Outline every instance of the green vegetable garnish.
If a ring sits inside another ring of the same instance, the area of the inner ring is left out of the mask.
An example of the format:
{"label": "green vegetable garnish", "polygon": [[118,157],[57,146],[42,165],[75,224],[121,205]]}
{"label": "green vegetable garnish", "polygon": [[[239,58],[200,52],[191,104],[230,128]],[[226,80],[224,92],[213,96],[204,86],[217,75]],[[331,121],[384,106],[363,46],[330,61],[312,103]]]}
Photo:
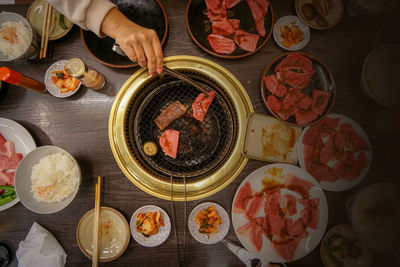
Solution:
{"label": "green vegetable garnish", "polygon": [[12,186],[10,186],[0,185],[0,190],[13,191],[15,191],[15,188]]}
{"label": "green vegetable garnish", "polygon": [[10,202],[16,198],[16,194],[15,193],[13,194],[8,196],[0,199],[0,205],[3,205],[9,202]]}
{"label": "green vegetable garnish", "polygon": [[62,14],[60,14],[60,18],[59,23],[61,28],[65,30],[66,28],[67,30],[67,27],[64,22],[64,15]]}
{"label": "green vegetable garnish", "polygon": [[63,79],[64,77],[64,73],[62,72],[60,72],[56,74],[57,78],[59,79]]}

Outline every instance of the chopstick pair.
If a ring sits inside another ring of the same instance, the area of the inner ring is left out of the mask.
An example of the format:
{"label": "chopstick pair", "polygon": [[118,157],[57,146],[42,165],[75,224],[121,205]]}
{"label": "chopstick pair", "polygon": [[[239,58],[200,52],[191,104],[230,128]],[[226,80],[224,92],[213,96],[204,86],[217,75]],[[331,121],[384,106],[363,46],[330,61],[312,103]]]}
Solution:
{"label": "chopstick pair", "polygon": [[96,185],[95,194],[95,204],[94,217],[93,238],[93,243],[94,249],[93,247],[92,262],[92,267],[96,267],[98,264],[99,244],[99,230],[100,210],[100,202],[101,182],[101,178],[102,177],[98,176],[98,181]]}
{"label": "chopstick pair", "polygon": [[45,2],[45,12],[43,21],[42,30],[40,53],[39,58],[41,59],[46,58],[47,52],[48,42],[49,38],[52,14],[53,7],[47,2]]}

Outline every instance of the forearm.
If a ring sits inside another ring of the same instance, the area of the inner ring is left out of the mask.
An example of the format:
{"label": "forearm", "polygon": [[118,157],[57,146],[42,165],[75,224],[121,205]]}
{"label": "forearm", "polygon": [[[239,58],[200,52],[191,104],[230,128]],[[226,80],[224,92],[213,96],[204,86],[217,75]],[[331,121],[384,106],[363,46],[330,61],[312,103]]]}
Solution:
{"label": "forearm", "polygon": [[116,8],[112,8],[107,14],[102,22],[101,27],[101,33],[109,36],[114,39],[116,39],[116,34],[119,30],[119,26],[124,24],[127,23],[132,23],[129,19],[124,16],[121,11],[120,11]]}

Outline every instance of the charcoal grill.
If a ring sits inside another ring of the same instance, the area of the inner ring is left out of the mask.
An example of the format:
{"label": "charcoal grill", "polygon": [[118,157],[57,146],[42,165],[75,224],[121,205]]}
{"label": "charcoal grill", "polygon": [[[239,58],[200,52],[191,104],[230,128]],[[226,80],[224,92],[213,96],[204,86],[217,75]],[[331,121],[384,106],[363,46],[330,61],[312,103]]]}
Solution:
{"label": "charcoal grill", "polygon": [[[212,194],[220,190],[230,183],[240,172],[248,160],[240,154],[244,135],[246,117],[253,111],[250,100],[243,87],[235,77],[222,67],[210,61],[196,57],[186,56],[177,56],[164,59],[166,66],[182,73],[199,83],[205,84],[217,92],[204,121],[199,122],[191,116],[192,112],[191,104],[200,92],[192,86],[169,75],[150,77],[143,68],[137,72],[124,84],[116,98],[110,115],[109,128],[110,145],[117,163],[126,176],[136,185],[143,190],[155,196],[165,199],[170,199],[170,177],[173,176],[174,200],[183,200],[183,176],[186,180],[187,192],[187,200],[195,200]],[[145,154],[142,148],[144,144],[149,141],[159,144],[159,138],[162,133],[153,121],[168,105],[178,100],[188,108],[186,114],[170,124],[166,129],[180,130],[180,136],[177,159],[173,159],[164,155],[160,147],[158,153],[154,156],[149,156]]]}

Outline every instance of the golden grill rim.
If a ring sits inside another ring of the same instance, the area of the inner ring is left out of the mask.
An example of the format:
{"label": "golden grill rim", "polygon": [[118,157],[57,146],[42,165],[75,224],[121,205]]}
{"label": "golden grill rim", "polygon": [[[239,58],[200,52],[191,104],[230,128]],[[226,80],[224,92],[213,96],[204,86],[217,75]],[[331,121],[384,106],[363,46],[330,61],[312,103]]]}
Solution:
{"label": "golden grill rim", "polygon": [[[221,190],[231,183],[239,174],[247,163],[248,159],[242,155],[241,151],[244,140],[247,116],[254,112],[253,106],[247,93],[243,86],[234,75],[220,65],[208,60],[199,57],[198,56],[172,56],[164,59],[164,64],[168,67],[174,69],[178,69],[182,68],[207,75],[219,83],[226,88],[235,88],[236,90],[225,89],[234,104],[237,115],[237,141],[233,145],[231,153],[220,167],[207,178],[187,183],[187,201],[195,200],[207,197]],[[124,83],[116,97],[110,112],[109,125],[109,139],[111,150],[118,165],[127,178],[139,188],[149,194],[162,199],[170,200],[170,183],[154,176],[145,171],[131,154],[125,132],[125,121],[129,108],[131,99],[139,92],[142,85],[147,83],[152,77],[148,74],[147,69],[142,68],[137,71]],[[179,183],[173,183],[174,201],[184,201],[184,191],[183,184]]]}

